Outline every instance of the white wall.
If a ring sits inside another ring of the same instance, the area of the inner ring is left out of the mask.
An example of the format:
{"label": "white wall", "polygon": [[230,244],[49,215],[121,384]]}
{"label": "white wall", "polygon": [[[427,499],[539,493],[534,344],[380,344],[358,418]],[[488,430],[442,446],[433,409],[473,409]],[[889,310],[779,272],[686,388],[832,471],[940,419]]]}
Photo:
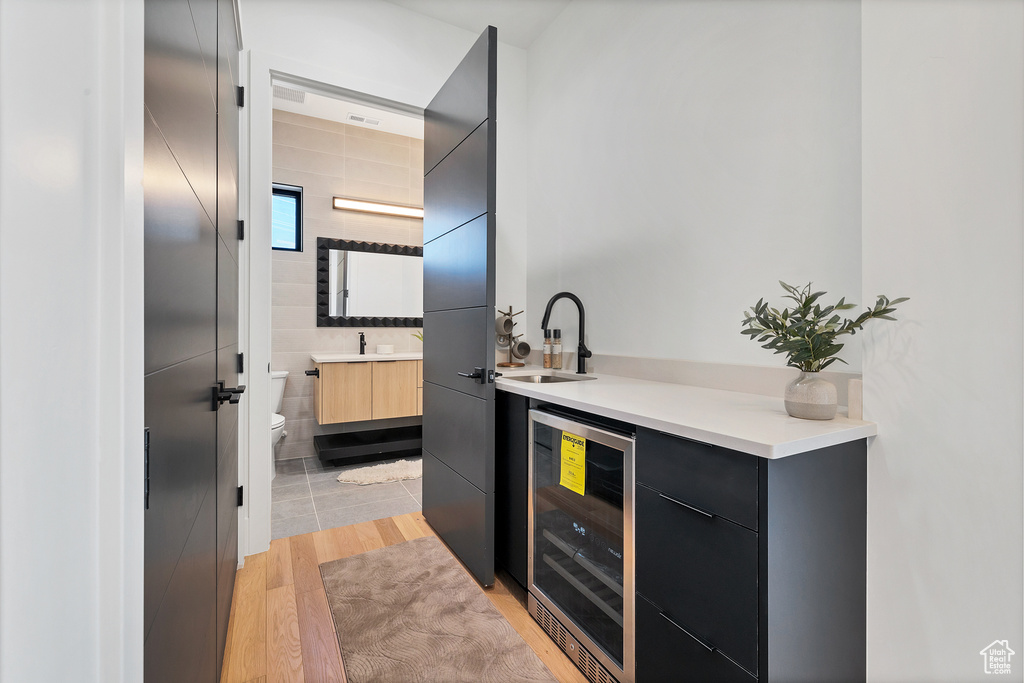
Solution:
{"label": "white wall", "polygon": [[130,682],[142,680],[143,578],[143,273],[142,228],[143,0],[0,0],[0,235],[0,645],[0,681]]}
{"label": "white wall", "polygon": [[864,364],[865,416],[879,423],[879,435],[869,446],[869,681],[960,681],[984,679],[980,650],[996,639],[1007,639],[1016,653],[1011,680],[1021,680],[1024,669],[1024,633],[1022,629],[1022,282],[1024,203],[1024,4],[1018,0],[948,0],[941,2],[866,0],[863,4],[863,297],[884,293],[910,296],[896,324],[878,325],[866,335]]}
{"label": "white wall", "polygon": [[[645,2],[576,0],[529,49],[529,293],[531,344],[540,343],[539,322],[549,296],[564,288],[579,295],[587,308],[588,345],[594,353],[781,366],[784,362],[739,335],[742,312],[762,297],[780,296],[779,278],[794,284],[811,280],[831,293],[857,301],[860,291],[860,17],[858,3],[813,0]],[[559,302],[551,326],[563,328],[564,350],[576,350],[576,314],[571,302]],[[851,344],[844,353],[854,370],[859,366],[859,345]]]}

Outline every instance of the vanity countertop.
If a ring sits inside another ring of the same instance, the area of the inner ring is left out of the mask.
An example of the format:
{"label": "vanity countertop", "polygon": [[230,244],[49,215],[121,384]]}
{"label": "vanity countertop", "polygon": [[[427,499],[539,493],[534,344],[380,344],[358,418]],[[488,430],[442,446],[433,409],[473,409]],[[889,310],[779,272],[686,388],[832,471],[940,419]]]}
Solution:
{"label": "vanity countertop", "polygon": [[775,459],[877,435],[876,423],[850,419],[840,414],[828,421],[807,420],[790,417],[786,412],[782,398],[600,374],[587,374],[594,380],[540,384],[512,380],[507,378],[517,375],[551,374],[572,375],[571,371],[555,371],[529,367],[516,370],[499,369],[504,375],[495,381],[498,389],[615,419],[667,433],[771,459]]}
{"label": "vanity countertop", "polygon": [[403,352],[399,353],[382,354],[374,353],[359,354],[355,353],[346,354],[332,353],[315,353],[311,354],[311,359],[316,363],[335,363],[356,362],[379,361],[420,360],[423,358],[422,352]]}

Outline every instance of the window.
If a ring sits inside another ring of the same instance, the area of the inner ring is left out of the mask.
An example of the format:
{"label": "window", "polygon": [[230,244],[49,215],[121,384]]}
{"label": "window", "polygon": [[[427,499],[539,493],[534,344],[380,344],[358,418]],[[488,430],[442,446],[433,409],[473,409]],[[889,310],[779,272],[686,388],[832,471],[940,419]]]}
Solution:
{"label": "window", "polygon": [[272,249],[279,250],[302,251],[302,187],[277,184],[273,184],[272,199]]}

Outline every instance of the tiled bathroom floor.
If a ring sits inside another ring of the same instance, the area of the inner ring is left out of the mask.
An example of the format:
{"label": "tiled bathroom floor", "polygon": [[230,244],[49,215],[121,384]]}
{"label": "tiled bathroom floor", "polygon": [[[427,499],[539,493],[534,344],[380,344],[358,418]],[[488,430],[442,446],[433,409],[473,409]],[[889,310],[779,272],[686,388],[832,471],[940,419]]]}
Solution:
{"label": "tiled bathroom floor", "polygon": [[277,474],[272,483],[272,539],[276,539],[405,514],[422,510],[421,479],[361,486],[335,481],[338,474],[347,469],[378,464],[373,462],[350,466],[325,469],[317,457],[277,461]]}

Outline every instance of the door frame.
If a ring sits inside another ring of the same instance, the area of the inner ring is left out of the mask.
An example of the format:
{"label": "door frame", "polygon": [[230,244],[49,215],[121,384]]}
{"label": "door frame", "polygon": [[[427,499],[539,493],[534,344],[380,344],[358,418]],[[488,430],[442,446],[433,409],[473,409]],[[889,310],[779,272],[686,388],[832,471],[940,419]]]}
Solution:
{"label": "door frame", "polygon": [[240,417],[239,452],[240,485],[245,486],[245,502],[239,517],[239,564],[244,563],[244,557],[268,550],[271,538],[271,470],[273,459],[270,442],[270,374],[261,370],[271,363],[271,204],[273,127],[272,80],[283,81],[330,96],[334,95],[402,113],[423,117],[423,108],[408,103],[416,100],[417,94],[405,88],[302,62],[259,50],[245,50],[241,59],[241,77],[246,93],[241,125],[241,149],[239,169],[239,219],[245,221],[246,235],[240,246],[240,350],[246,357],[245,381],[248,397]]}

